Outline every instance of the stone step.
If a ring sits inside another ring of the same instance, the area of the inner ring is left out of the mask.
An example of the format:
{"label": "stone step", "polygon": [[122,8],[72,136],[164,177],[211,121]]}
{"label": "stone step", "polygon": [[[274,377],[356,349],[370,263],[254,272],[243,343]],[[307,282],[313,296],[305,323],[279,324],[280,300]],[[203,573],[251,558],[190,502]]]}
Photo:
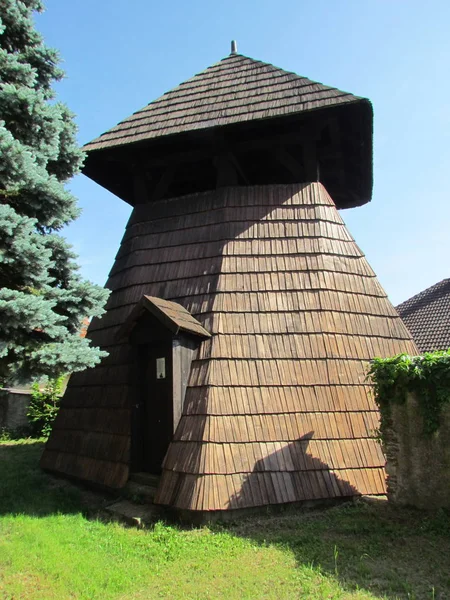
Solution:
{"label": "stone step", "polygon": [[146,524],[149,524],[159,519],[160,510],[157,506],[150,504],[137,504],[128,500],[122,499],[107,506],[103,509],[107,516],[116,521],[132,526],[140,528],[144,528]]}
{"label": "stone step", "polygon": [[153,503],[154,498],[156,493],[156,487],[152,486],[144,485],[129,480],[122,492],[123,496],[135,502],[142,503]]}
{"label": "stone step", "polygon": [[161,476],[145,472],[136,472],[130,474],[129,480],[136,483],[147,486],[156,488],[159,483],[160,477]]}

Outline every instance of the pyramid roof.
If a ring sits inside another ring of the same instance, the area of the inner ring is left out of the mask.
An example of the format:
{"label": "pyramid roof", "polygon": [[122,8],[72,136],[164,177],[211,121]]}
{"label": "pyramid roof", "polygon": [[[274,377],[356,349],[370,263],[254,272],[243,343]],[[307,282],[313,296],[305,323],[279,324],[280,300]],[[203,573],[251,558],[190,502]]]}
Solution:
{"label": "pyramid roof", "polygon": [[86,145],[85,150],[99,150],[176,134],[240,123],[302,113],[352,103],[369,103],[368,100],[281,69],[270,64],[237,54],[231,54],[150,103]]}

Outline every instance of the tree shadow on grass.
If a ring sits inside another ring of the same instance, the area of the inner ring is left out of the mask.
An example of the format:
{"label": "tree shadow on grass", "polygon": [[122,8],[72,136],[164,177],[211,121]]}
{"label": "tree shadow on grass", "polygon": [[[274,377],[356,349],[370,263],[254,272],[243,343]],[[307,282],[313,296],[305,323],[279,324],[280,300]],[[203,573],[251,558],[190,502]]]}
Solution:
{"label": "tree shadow on grass", "polygon": [[226,526],[231,533],[253,540],[260,544],[280,546],[291,550],[299,567],[311,565],[322,573],[336,579],[347,591],[366,590],[378,597],[397,599],[450,598],[450,516],[443,511],[432,514],[405,508],[395,507],[382,500],[369,502],[361,500],[332,508],[304,512],[288,508],[283,514],[250,519]]}
{"label": "tree shadow on grass", "polygon": [[101,505],[102,496],[82,489],[63,479],[58,479],[47,474],[40,469],[39,462],[44,446],[44,442],[39,440],[23,440],[16,442],[0,442],[0,515],[16,515],[23,514],[40,517],[52,514],[71,514],[85,512],[87,495],[89,495],[88,503],[91,510],[95,508],[95,504]]}

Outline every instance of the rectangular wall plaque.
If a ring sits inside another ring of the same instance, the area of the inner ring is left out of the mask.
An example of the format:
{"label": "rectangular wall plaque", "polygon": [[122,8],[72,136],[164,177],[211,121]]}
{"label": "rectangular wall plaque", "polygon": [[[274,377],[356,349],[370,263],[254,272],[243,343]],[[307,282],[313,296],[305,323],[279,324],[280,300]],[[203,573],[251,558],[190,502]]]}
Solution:
{"label": "rectangular wall plaque", "polygon": [[165,379],[166,377],[166,371],[165,358],[163,357],[161,358],[157,358],[156,361],[156,378],[159,379]]}

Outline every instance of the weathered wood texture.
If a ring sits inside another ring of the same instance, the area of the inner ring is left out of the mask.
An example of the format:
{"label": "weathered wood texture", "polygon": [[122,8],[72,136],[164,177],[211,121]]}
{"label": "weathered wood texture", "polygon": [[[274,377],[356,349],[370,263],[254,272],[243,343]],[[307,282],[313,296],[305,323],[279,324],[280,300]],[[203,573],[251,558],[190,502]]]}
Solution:
{"label": "weathered wood texture", "polygon": [[92,321],[88,336],[111,353],[99,367],[73,376],[44,459],[45,467],[119,487],[127,480],[129,430],[127,389],[131,354],[127,343],[117,342],[117,333],[144,294],[172,300],[184,306],[212,335],[194,353],[182,416],[165,459],[156,501],[176,508],[201,511],[240,508],[312,499],[384,493],[384,459],[373,436],[379,418],[365,378],[369,358],[416,350],[409,334],[345,226],[329,195],[320,183],[230,188],[135,207],[107,285],[113,290],[104,319]]}
{"label": "weathered wood texture", "polygon": [[184,409],[184,402],[186,394],[186,388],[189,381],[193,356],[198,345],[198,340],[192,338],[184,335],[174,338],[172,343],[173,401],[173,417],[174,431],[176,431]]}
{"label": "weathered wood texture", "polygon": [[83,172],[131,205],[156,201],[228,186],[320,181],[325,184],[339,208],[361,205],[371,200],[372,191],[372,131],[373,113],[371,103],[367,100],[280,69],[272,65],[240,55],[230,55],[139,110],[85,146],[88,153]]}
{"label": "weathered wood texture", "polygon": [[155,100],[85,146],[86,151],[103,149],[175,134],[257,120],[266,119],[357,102],[363,100],[349,93],[315,82],[291,72],[287,72],[272,65],[240,55],[230,55]]}
{"label": "weathered wood texture", "polygon": [[158,322],[175,335],[182,333],[186,333],[203,338],[207,338],[212,337],[201,325],[184,307],[177,303],[150,296],[144,295],[135,307],[121,329],[118,334],[118,339],[120,339],[128,337],[139,319],[146,311],[152,314],[158,321]]}

